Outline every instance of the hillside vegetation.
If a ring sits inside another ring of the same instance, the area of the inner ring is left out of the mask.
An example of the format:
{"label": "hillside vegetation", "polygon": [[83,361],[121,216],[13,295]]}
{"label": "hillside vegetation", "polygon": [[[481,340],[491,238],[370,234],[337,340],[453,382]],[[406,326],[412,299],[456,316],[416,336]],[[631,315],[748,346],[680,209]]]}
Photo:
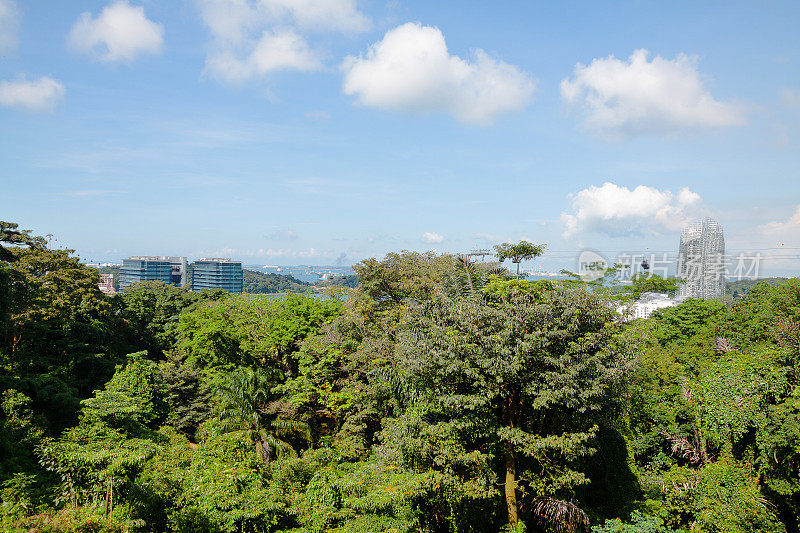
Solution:
{"label": "hillside vegetation", "polygon": [[273,273],[265,273],[247,269],[243,269],[243,292],[254,294],[271,294],[291,292],[296,293],[315,292],[314,284],[302,281],[290,275],[286,275]]}
{"label": "hillside vegetation", "polygon": [[739,300],[689,300],[643,321],[621,322],[615,299],[603,287],[575,281],[524,281],[450,255],[395,253],[355,265],[359,286],[324,300],[297,293],[277,299],[212,291],[194,293],[158,282],[142,283],[110,299],[97,290],[98,272],[79,263],[69,250],[55,250],[14,224],[0,223],[0,523],[2,531],[75,532],[494,532],[498,531],[626,533],[713,532],[797,532],[800,497],[800,279],[757,285]]}

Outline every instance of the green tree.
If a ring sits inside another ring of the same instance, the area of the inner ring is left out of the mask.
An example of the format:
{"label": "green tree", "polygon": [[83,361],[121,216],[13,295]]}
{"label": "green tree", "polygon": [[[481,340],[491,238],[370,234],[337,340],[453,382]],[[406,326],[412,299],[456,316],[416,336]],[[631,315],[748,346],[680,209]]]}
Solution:
{"label": "green tree", "polygon": [[91,398],[84,401],[79,424],[65,432],[56,440],[43,442],[38,451],[42,466],[60,478],[59,496],[55,503],[87,506],[94,508],[102,501],[104,515],[112,517],[116,508],[118,518],[128,518],[128,506],[135,503],[135,497],[131,490],[137,476],[159,449],[159,435],[152,430],[165,418],[163,392],[157,365],[145,358],[145,351],[129,355],[128,364],[119,367],[110,381]]}
{"label": "green tree", "polygon": [[337,315],[340,310],[340,302],[331,299],[323,300],[307,296],[290,294],[283,298],[276,299],[248,296],[235,296],[222,301],[205,303],[190,312],[182,314],[179,319],[177,348],[189,364],[205,369],[222,368],[232,368],[236,366],[267,366],[280,368],[286,375],[295,376],[297,371],[297,362],[294,356],[304,338],[316,333],[320,326]]}
{"label": "green tree", "polygon": [[613,342],[618,329],[613,324],[613,310],[595,295],[583,289],[560,288],[547,282],[501,281],[496,279],[488,284],[480,297],[450,296],[439,292],[430,302],[412,305],[402,346],[411,388],[438,407],[427,416],[434,424],[452,425],[458,438],[467,440],[466,453],[482,454],[493,448],[502,459],[502,483],[509,527],[515,528],[519,520],[519,495],[525,495],[529,506],[537,498],[557,497],[573,499],[576,488],[590,481],[577,467],[580,459],[592,453],[591,442],[598,430],[597,424],[614,413],[615,396],[627,367],[625,350]]}
{"label": "green tree", "polygon": [[3,245],[5,243],[6,246],[10,245],[16,247],[23,246],[27,246],[31,248],[46,248],[46,238],[31,235],[31,230],[20,230],[18,224],[4,221],[0,221],[0,261],[5,261],[9,262],[14,261],[15,255]]}
{"label": "green tree", "polygon": [[666,278],[650,273],[644,273],[633,276],[631,285],[627,286],[623,288],[623,294],[635,300],[640,298],[642,294],[647,292],[664,293],[672,296],[678,289],[681,281],[675,278]]}
{"label": "green tree", "polygon": [[592,533],[677,533],[679,532],[664,525],[664,522],[656,516],[645,515],[635,510],[631,515],[629,523],[623,523],[620,519],[608,520],[602,525],[592,527]]}
{"label": "green tree", "polygon": [[272,459],[287,454],[297,454],[291,444],[282,438],[299,434],[308,438],[308,427],[304,423],[280,417],[280,413],[273,390],[280,379],[278,371],[272,370],[241,368],[226,375],[217,386],[216,393],[220,408],[220,417],[224,427],[229,432],[234,432],[241,435],[254,446],[257,457],[267,463]]}
{"label": "green tree", "polygon": [[504,243],[494,246],[497,258],[502,262],[506,259],[510,259],[516,266],[516,278],[519,279],[519,269],[521,261],[526,261],[542,255],[546,249],[546,245],[537,245],[523,240],[516,244]]}
{"label": "green tree", "polygon": [[167,351],[173,348],[177,340],[177,329],[181,313],[191,308],[199,302],[200,294],[159,281],[133,283],[121,296],[124,308],[124,313],[132,335],[131,343],[135,346],[145,347],[153,358],[160,358]]}
{"label": "green tree", "polygon": [[201,423],[210,417],[211,411],[211,394],[200,372],[191,366],[184,364],[176,354],[172,353],[160,366],[160,372],[165,394],[164,398],[168,406],[167,423],[193,440],[196,431]]}

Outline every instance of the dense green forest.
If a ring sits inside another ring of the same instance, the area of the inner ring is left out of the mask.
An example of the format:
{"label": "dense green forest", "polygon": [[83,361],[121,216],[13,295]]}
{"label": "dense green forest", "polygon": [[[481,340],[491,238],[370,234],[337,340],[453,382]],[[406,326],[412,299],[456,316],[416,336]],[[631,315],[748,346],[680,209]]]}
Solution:
{"label": "dense green forest", "polygon": [[762,283],[775,284],[780,285],[787,281],[787,278],[775,277],[770,278],[762,278],[757,280],[751,279],[745,279],[726,282],[726,292],[734,298],[747,295],[757,284]]}
{"label": "dense green forest", "polygon": [[[487,532],[500,531],[624,533],[717,532],[798,532],[800,490],[800,279],[754,286],[744,297],[723,301],[690,300],[643,320],[624,322],[616,311],[620,295],[581,281],[525,281],[451,255],[396,253],[357,264],[358,288],[335,289],[326,300],[295,293],[279,299],[214,292],[195,293],[159,283],[143,283],[113,298],[98,292],[99,272],[81,265],[69,250],[48,249],[44,240],[9,223],[0,223],[0,521],[3,531],[68,532]],[[633,300],[648,283],[635,284],[622,299]]]}

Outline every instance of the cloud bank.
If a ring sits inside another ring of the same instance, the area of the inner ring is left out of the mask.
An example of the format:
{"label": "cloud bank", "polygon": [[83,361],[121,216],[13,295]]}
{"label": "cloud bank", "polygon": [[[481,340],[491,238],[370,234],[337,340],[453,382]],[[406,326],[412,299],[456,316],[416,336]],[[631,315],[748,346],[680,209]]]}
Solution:
{"label": "cloud bank", "polygon": [[605,137],[617,137],[644,134],[662,135],[691,128],[723,127],[741,125],[746,121],[738,105],[718,101],[708,92],[698,71],[696,58],[681,54],[671,61],[658,55],[648,61],[648,50],[641,49],[635,51],[627,61],[616,59],[613,55],[603,59],[594,59],[590,65],[576,64],[572,78],[565,78],[561,83],[561,94],[564,101],[583,115],[583,124],[588,130]]}
{"label": "cloud bank", "polygon": [[121,0],[105,7],[95,19],[89,11],[83,13],[73,26],[69,35],[68,42],[76,51],[93,55],[104,62],[129,61],[142,54],[157,54],[162,50],[164,27],[147,18],[143,7],[130,5],[127,1]]}
{"label": "cloud bank", "polygon": [[344,73],[343,92],[356,97],[356,102],[364,106],[395,111],[419,113],[448,113],[463,123],[481,125],[490,123],[503,113],[522,109],[531,102],[536,86],[535,80],[515,66],[493,58],[482,50],[476,49],[469,60],[450,54],[441,31],[437,28],[416,23],[408,23],[388,31],[382,40],[372,45],[366,53],[360,57],[348,56],[342,66]]}
{"label": "cloud bank", "polygon": [[0,106],[10,107],[32,111],[43,112],[52,111],[62,99],[65,93],[64,86],[59,82],[49,77],[42,77],[37,80],[31,81],[24,79],[12,81],[0,81]]}
{"label": "cloud bank", "polygon": [[200,17],[209,30],[212,38],[206,58],[205,72],[220,81],[235,84],[240,84],[253,79],[263,78],[275,71],[311,71],[323,68],[322,54],[311,47],[304,34],[310,32],[325,32],[354,33],[364,31],[371,26],[370,20],[358,10],[354,0],[197,0]]}
{"label": "cloud bank", "polygon": [[571,211],[561,213],[561,221],[565,229],[563,237],[567,239],[580,233],[602,233],[613,236],[621,236],[639,234],[656,234],[664,230],[673,231],[678,230],[694,218],[701,202],[700,196],[687,188],[682,188],[676,195],[669,191],[641,185],[632,190],[606,181],[601,187],[593,186],[570,195]]}

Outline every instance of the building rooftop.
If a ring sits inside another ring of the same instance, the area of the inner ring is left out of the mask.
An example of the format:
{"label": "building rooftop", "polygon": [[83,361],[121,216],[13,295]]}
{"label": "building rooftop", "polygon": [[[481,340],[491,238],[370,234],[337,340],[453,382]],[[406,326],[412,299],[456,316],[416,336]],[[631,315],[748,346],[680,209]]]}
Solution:
{"label": "building rooftop", "polygon": [[161,261],[182,260],[186,257],[178,256],[145,256],[132,256],[126,259],[129,260],[152,261]]}

